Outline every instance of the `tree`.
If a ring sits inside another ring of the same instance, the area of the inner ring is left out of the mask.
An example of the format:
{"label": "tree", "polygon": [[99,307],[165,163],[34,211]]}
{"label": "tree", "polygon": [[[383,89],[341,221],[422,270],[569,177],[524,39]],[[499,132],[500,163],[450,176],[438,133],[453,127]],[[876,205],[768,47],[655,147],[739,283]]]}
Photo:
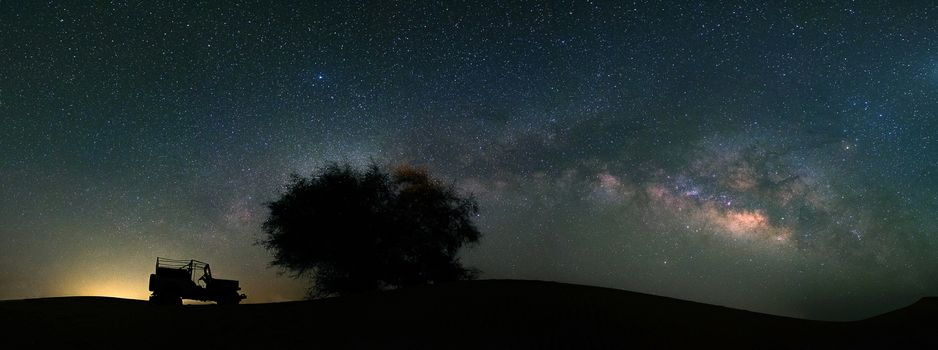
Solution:
{"label": "tree", "polygon": [[480,211],[473,197],[460,196],[454,188],[430,177],[426,171],[407,166],[399,167],[389,174],[373,164],[364,172],[345,165],[332,164],[319,170],[308,179],[294,174],[285,191],[278,200],[267,203],[270,213],[263,225],[265,236],[259,243],[275,255],[271,264],[291,273],[293,278],[310,277],[313,281],[307,297],[314,298],[474,278],[477,271],[462,267],[457,254],[462,246],[476,243],[481,236],[471,219]]}

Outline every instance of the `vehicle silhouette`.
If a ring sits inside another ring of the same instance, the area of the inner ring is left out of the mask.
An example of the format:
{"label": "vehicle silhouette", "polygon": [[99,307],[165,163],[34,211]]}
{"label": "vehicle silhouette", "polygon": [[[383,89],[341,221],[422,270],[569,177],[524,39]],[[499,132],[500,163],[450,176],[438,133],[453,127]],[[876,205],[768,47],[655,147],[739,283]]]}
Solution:
{"label": "vehicle silhouette", "polygon": [[[237,304],[247,296],[240,293],[239,281],[235,280],[219,279],[213,277],[208,263],[196,260],[185,260],[169,259],[157,257],[155,273],[150,275],[149,282],[149,290],[153,292],[149,299],[153,304],[180,305],[183,299],[187,299],[203,301],[213,301],[219,304]],[[201,270],[201,276],[196,279],[196,275]]]}

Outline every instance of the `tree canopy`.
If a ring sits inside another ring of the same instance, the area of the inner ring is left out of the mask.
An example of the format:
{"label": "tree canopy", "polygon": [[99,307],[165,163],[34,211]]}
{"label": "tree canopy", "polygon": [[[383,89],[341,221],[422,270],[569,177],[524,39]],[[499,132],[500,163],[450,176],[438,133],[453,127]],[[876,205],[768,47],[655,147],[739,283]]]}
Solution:
{"label": "tree canopy", "polygon": [[479,212],[478,203],[470,196],[462,196],[454,188],[430,177],[426,170],[406,166],[398,167],[388,174],[374,164],[362,171],[347,165],[332,164],[321,169],[308,178],[294,175],[279,199],[267,203],[270,213],[263,225],[265,236],[259,243],[275,255],[271,265],[279,267],[296,278],[311,276],[312,284],[308,296],[312,298],[474,278],[477,271],[463,267],[458,257],[460,247],[478,242],[480,234],[472,220]]}

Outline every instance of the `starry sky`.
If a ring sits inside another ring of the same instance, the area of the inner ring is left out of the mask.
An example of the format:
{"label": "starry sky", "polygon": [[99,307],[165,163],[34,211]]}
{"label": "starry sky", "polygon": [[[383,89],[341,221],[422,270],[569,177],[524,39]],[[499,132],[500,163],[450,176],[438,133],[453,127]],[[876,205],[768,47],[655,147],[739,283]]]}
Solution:
{"label": "starry sky", "polygon": [[938,7],[932,2],[775,1],[691,2],[618,1],[478,2],[473,1],[209,2],[137,1],[49,2],[0,0],[0,299],[71,295],[109,295],[143,299],[156,256],[210,261],[217,277],[240,279],[251,303],[300,299],[306,286],[266,267],[272,256],[254,243],[267,212],[263,203],[275,199],[292,173],[308,174],[328,162],[418,165],[479,199],[481,243],[463,253],[463,262],[482,269],[484,278],[541,279],[618,288],[783,315],[827,319],[854,319],[886,311],[938,292]]}

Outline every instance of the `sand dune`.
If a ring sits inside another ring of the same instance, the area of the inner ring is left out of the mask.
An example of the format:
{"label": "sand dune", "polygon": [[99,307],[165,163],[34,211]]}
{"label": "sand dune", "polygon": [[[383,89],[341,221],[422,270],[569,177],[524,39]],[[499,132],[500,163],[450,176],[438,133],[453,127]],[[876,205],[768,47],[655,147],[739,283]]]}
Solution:
{"label": "sand dune", "polygon": [[165,347],[224,349],[269,347],[362,348],[624,348],[707,346],[743,348],[780,348],[933,347],[938,346],[938,299],[927,298],[905,308],[858,322],[821,322],[782,317],[620,290],[538,281],[482,280],[310,301],[228,306],[207,305],[155,306],[143,301],[97,297],[73,297],[4,301],[0,302],[0,325],[4,343],[25,346],[152,348]]}

